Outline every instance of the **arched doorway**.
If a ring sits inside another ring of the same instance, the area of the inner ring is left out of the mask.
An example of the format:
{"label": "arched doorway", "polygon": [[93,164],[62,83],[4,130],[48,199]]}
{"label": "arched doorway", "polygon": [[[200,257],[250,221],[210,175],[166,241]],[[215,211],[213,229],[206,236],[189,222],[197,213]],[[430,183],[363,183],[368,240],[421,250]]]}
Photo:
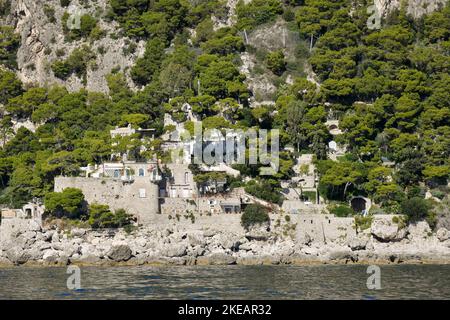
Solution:
{"label": "arched doorway", "polygon": [[370,210],[371,204],[371,200],[361,196],[356,196],[358,197],[353,197],[350,201],[350,205],[353,210],[358,213],[366,213]]}

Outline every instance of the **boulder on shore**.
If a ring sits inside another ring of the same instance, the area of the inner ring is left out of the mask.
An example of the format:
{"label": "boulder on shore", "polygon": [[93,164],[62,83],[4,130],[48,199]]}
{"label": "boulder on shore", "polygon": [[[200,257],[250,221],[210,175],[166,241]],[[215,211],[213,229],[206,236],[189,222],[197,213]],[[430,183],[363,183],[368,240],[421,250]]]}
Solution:
{"label": "boulder on shore", "polygon": [[369,238],[367,235],[363,234],[360,234],[355,237],[349,240],[348,245],[352,251],[365,250],[369,240]]}
{"label": "boulder on shore", "polygon": [[6,257],[13,263],[17,265],[23,264],[27,262],[30,258],[30,254],[21,247],[20,246],[16,246],[11,248],[6,251]]}
{"label": "boulder on shore", "polygon": [[132,254],[132,252],[129,246],[127,245],[114,245],[107,254],[109,258],[117,262],[126,261],[127,261],[131,258]]}
{"label": "boulder on shore", "polygon": [[259,224],[251,226],[245,235],[245,236],[248,240],[267,241],[271,235],[269,227],[269,225],[265,223],[261,224]]}
{"label": "boulder on shore", "polygon": [[232,256],[225,253],[221,253],[220,252],[216,253],[213,253],[207,256],[202,256],[197,258],[197,264],[200,265],[228,265],[235,264],[236,262],[236,258]]}
{"label": "boulder on shore", "polygon": [[395,223],[386,219],[374,219],[371,226],[371,234],[378,240],[382,242],[399,241],[406,237],[407,231],[405,228],[401,228]]}
{"label": "boulder on shore", "polygon": [[170,244],[165,246],[162,250],[162,252],[164,256],[172,258],[185,256],[187,251],[187,248],[185,244],[183,243],[177,243],[173,244]]}
{"label": "boulder on shore", "polygon": [[449,239],[450,239],[450,232],[445,228],[441,228],[437,230],[436,235],[439,241],[443,242]]}
{"label": "boulder on shore", "polygon": [[419,241],[428,237],[431,233],[431,229],[429,225],[426,221],[421,221],[409,225],[408,228],[408,238],[412,240],[419,240]]}

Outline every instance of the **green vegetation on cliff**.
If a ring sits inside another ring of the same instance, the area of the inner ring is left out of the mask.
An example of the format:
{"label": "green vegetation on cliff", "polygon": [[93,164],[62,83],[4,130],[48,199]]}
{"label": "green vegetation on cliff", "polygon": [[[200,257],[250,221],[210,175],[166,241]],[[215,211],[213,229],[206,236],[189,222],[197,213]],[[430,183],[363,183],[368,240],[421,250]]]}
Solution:
{"label": "green vegetation on cliff", "polygon": [[[114,70],[107,77],[110,93],[89,92],[89,88],[74,92],[58,86],[23,85],[13,72],[21,37],[10,27],[0,27],[0,101],[1,105],[0,140],[5,143],[0,150],[0,202],[16,206],[35,197],[43,197],[52,190],[53,178],[60,174],[77,174],[77,167],[106,160],[113,146],[108,131],[115,126],[130,124],[157,130],[157,135],[162,134],[164,113],[170,113],[175,121],[187,121],[183,105],[189,102],[195,115],[202,119],[205,128],[247,128],[280,129],[281,147],[294,147],[294,154],[282,152],[279,173],[271,177],[259,176],[260,166],[248,165],[234,166],[252,181],[245,185],[247,192],[268,201],[281,204],[281,181],[292,177],[293,157],[301,153],[314,153],[320,179],[319,192],[324,199],[343,202],[355,195],[368,195],[385,212],[399,213],[409,204],[424,198],[427,190],[442,200],[448,193],[447,183],[450,171],[450,5],[416,20],[406,14],[404,9],[395,10],[382,20],[380,30],[368,30],[365,1],[348,2],[343,0],[267,1],[238,2],[236,25],[215,28],[211,16],[226,21],[227,11],[224,1],[143,0],[111,1],[107,19],[117,22],[119,27],[114,36],[146,41],[145,51],[131,68],[121,72]],[[60,52],[50,67],[56,77],[65,80],[75,75],[85,82],[89,68],[95,68],[96,49],[87,44],[100,34],[99,18],[85,15],[80,30],[64,30],[67,41],[79,41],[85,43],[71,52]],[[267,50],[250,46],[246,35],[281,21],[299,40],[293,54],[284,47]],[[274,104],[264,103],[250,106],[255,93],[249,84],[256,76],[267,76],[275,87]],[[341,146],[347,146],[347,154],[335,162],[327,158],[328,144],[333,139]],[[156,141],[146,154],[139,154],[140,142],[133,141],[131,157],[138,159],[162,153]],[[244,76],[241,67],[246,57],[241,53],[253,55],[262,63]],[[324,123],[331,118],[338,119],[343,134],[333,137]],[[14,130],[13,121],[29,119],[37,126],[35,133],[24,128]],[[311,71],[298,66],[293,74],[293,65],[307,60]],[[128,81],[133,81],[138,90],[131,90]],[[123,141],[115,147],[129,145],[132,141]],[[186,129],[192,129],[192,123],[187,122]],[[61,1],[63,7],[70,1]],[[422,209],[417,215],[425,216]]]}

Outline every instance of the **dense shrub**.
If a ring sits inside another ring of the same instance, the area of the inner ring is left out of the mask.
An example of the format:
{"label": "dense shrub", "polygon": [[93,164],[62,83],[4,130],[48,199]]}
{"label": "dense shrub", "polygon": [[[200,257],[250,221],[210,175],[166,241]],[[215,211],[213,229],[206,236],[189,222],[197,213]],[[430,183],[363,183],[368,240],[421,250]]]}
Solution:
{"label": "dense shrub", "polygon": [[5,16],[9,14],[11,9],[11,0],[0,0],[0,16]]}
{"label": "dense shrub", "polygon": [[10,68],[16,68],[17,65],[16,58],[17,51],[20,45],[20,35],[15,33],[14,32],[14,28],[9,26],[0,26],[0,63]]}
{"label": "dense shrub", "polygon": [[284,54],[282,50],[278,50],[268,54],[266,60],[267,66],[273,73],[277,75],[281,75],[286,69],[286,65],[285,58]]}
{"label": "dense shrub", "polygon": [[80,18],[80,28],[70,28],[69,30],[68,22],[72,22],[68,20],[75,18],[68,13],[69,12],[65,12],[62,18],[62,25],[64,32],[69,40],[78,40],[82,38],[86,38],[90,36],[92,31],[96,28],[97,24],[97,20],[93,17],[87,14],[82,15]]}
{"label": "dense shrub", "polygon": [[240,52],[244,50],[244,43],[242,37],[238,36],[228,35],[223,36],[225,37],[211,39],[206,42],[202,44],[202,48],[206,53],[226,55],[231,53]]}
{"label": "dense shrub", "polygon": [[236,7],[236,11],[238,19],[238,27],[241,29],[250,29],[254,27],[273,20],[279,15],[283,13],[283,8],[279,0],[254,0],[246,4],[245,2],[241,0]]}
{"label": "dense shrub", "polygon": [[64,80],[71,76],[74,72],[79,78],[85,78],[87,71],[88,64],[91,60],[95,58],[95,55],[88,46],[83,46],[83,47],[75,49],[67,59],[63,61],[60,60],[56,61],[52,64],[52,70],[56,77]]}
{"label": "dense shrub", "polygon": [[116,210],[115,213],[112,213],[107,205],[93,204],[89,206],[89,219],[88,221],[92,228],[121,228],[131,224],[132,222],[132,216],[126,213],[127,212],[123,209]]}
{"label": "dense shrub", "polygon": [[143,57],[137,60],[135,65],[131,70],[131,76],[134,82],[139,85],[144,85],[150,82],[158,77],[161,65],[163,60],[165,56],[164,49],[164,42],[157,38],[147,41],[146,49]]}
{"label": "dense shrub", "polygon": [[60,192],[53,192],[49,193],[45,196],[44,203],[46,212],[52,216],[59,218],[79,219],[86,214],[85,200],[82,191],[78,189],[74,188],[67,188]]}
{"label": "dense shrub", "polygon": [[272,203],[281,204],[283,200],[282,196],[275,188],[272,184],[267,181],[255,182],[257,181],[250,181],[245,187],[245,191],[250,194],[261,199],[268,201]]}
{"label": "dense shrub", "polygon": [[60,5],[63,7],[68,7],[70,5],[71,1],[72,0],[60,0]]}
{"label": "dense shrub", "polygon": [[434,189],[430,191],[432,196],[437,198],[441,200],[443,200],[445,197],[449,192],[444,188],[440,188],[442,189]]}
{"label": "dense shrub", "polygon": [[429,218],[429,214],[431,207],[429,201],[419,197],[415,197],[407,199],[402,201],[400,207],[401,213],[407,216],[409,222],[414,222],[424,220]]}
{"label": "dense shrub", "polygon": [[22,83],[13,72],[8,71],[0,69],[0,103],[5,104],[7,103],[8,99],[18,96],[22,93]]}
{"label": "dense shrub", "polygon": [[50,23],[55,23],[56,21],[55,13],[55,9],[51,6],[49,5],[45,5],[43,9],[45,14],[49,20]]}
{"label": "dense shrub", "polygon": [[52,65],[52,70],[55,76],[60,79],[65,80],[72,74],[72,69],[70,65],[65,61],[55,61]]}
{"label": "dense shrub", "polygon": [[241,225],[245,228],[247,229],[254,225],[259,224],[270,222],[270,220],[267,209],[264,207],[260,205],[256,204],[251,204],[246,207],[241,217]]}

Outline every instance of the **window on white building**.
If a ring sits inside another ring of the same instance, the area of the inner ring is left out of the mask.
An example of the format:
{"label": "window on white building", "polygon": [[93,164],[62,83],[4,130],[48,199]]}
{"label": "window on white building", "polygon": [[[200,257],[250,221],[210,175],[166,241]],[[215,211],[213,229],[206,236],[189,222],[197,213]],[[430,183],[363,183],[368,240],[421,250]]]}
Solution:
{"label": "window on white building", "polygon": [[144,189],[139,189],[139,197],[142,198],[146,198],[146,190]]}

